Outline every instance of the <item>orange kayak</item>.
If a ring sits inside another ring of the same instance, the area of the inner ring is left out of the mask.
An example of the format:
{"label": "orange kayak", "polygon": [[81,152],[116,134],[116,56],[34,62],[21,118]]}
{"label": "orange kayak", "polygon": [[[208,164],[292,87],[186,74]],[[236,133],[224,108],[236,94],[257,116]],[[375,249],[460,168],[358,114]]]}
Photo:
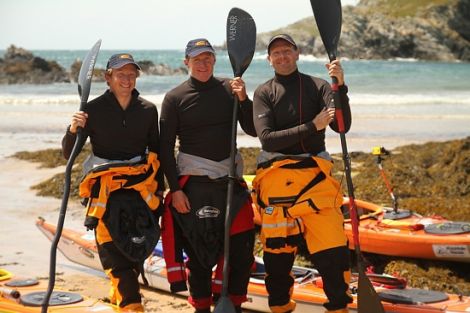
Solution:
{"label": "orange kayak", "polygon": [[[456,295],[419,289],[406,288],[402,280],[386,275],[372,274],[368,275],[381,299],[386,312],[416,313],[449,312],[470,312],[470,298]],[[323,304],[327,300],[323,292],[321,278],[315,269],[294,266],[293,272],[295,280],[293,296],[297,303],[296,313],[307,313],[324,312]],[[64,228],[58,247],[61,252],[70,260],[79,264],[96,269],[101,269],[92,232],[84,233]],[[270,312],[267,300],[267,294],[264,283],[264,266],[261,259],[256,258],[256,268],[252,274],[248,289],[248,301],[242,306],[246,309],[262,312]],[[150,286],[159,290],[169,291],[169,285],[166,278],[165,262],[162,253],[161,246],[157,245],[152,256],[148,258],[144,265],[145,274]],[[50,239],[54,237],[56,226],[45,222],[40,217],[36,223],[39,229]],[[354,297],[354,302],[350,306],[350,312],[357,312],[357,304],[356,300],[357,282],[353,281],[349,287]]]}
{"label": "orange kayak", "polygon": [[[367,201],[355,200],[360,217],[359,235],[361,251],[386,255],[416,258],[464,262],[470,262],[470,222],[453,222],[440,217],[424,216],[411,212],[407,217],[396,219],[386,219],[387,215],[393,217],[393,209],[376,205]],[[352,248],[353,239],[350,221],[346,219],[345,230]],[[348,206],[350,202],[346,198],[343,205]]]}
{"label": "orange kayak", "polygon": [[[458,222],[450,221],[438,216],[422,216],[416,213],[403,214],[404,218],[390,219],[384,218],[389,215],[393,216],[393,209],[356,199],[356,205],[360,216],[359,235],[361,251],[385,255],[461,262],[470,263],[470,222]],[[349,219],[345,219],[345,231],[352,249],[354,249],[352,227]],[[345,198],[343,204],[343,212],[348,216],[349,199]],[[255,223],[261,225],[261,217],[254,206]],[[398,215],[404,211],[399,210]]]}
{"label": "orange kayak", "polygon": [[[39,282],[35,279],[17,277],[4,269],[0,269],[0,312],[5,313],[34,313],[41,312],[41,304],[48,286],[42,282]],[[117,307],[100,301],[83,297],[76,293],[55,290],[52,294],[48,311],[49,312],[79,313],[90,312],[101,312],[105,313],[112,312],[119,312]]]}

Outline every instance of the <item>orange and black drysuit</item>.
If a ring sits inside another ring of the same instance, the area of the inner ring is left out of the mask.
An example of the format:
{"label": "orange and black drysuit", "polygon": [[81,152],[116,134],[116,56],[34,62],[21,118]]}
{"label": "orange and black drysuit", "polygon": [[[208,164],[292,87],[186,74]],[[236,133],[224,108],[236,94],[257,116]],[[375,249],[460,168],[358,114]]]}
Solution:
{"label": "orange and black drysuit", "polygon": [[[294,281],[291,272],[299,240],[305,240],[312,261],[324,280],[324,289],[329,301],[323,305],[331,311],[345,308],[352,300],[348,294],[349,260],[349,252],[343,228],[343,219],[340,209],[342,202],[342,195],[338,183],[331,176],[332,162],[318,156],[328,156],[325,146],[325,129],[318,130],[313,122],[314,118],[334,101],[330,86],[325,80],[295,71],[287,76],[275,73],[275,77],[260,85],[255,91],[253,108],[254,124],[263,149],[259,159],[257,173],[253,182],[255,203],[259,208],[262,221],[261,239],[264,247],[263,257],[267,274],[265,281],[269,296],[269,304],[271,311],[281,313],[293,311],[296,303],[290,299]],[[349,130],[351,123],[351,115],[347,93],[347,86],[339,86],[339,97],[342,102],[345,131]],[[339,131],[337,120],[328,125],[335,131]]]}
{"label": "orange and black drysuit", "polygon": [[[92,217],[98,219],[98,224],[95,230],[95,235],[101,261],[106,274],[110,277],[113,287],[110,293],[111,301],[127,308],[133,303],[140,303],[138,281],[129,278],[142,272],[143,262],[152,252],[159,239],[159,230],[158,221],[150,211],[156,211],[160,205],[160,200],[155,194],[157,187],[155,176],[159,167],[159,163],[156,153],[150,152],[147,158],[137,163],[130,163],[124,162],[103,164],[92,169],[83,179],[80,185],[79,192],[81,197],[88,198],[87,211],[87,218]],[[124,270],[129,267],[133,270]]]}
{"label": "orange and black drysuit", "polygon": [[[111,280],[110,300],[122,308],[135,311],[143,311],[138,276],[142,268],[142,260],[158,239],[159,231],[156,210],[160,205],[160,200],[154,194],[164,190],[163,175],[158,161],[159,148],[158,112],[155,105],[140,97],[138,91],[134,90],[129,104],[125,110],[120,105],[113,93],[109,90],[102,95],[87,103],[84,110],[88,116],[83,132],[84,139],[90,138],[92,151],[93,164],[98,166],[90,170],[82,181],[80,188],[80,195],[88,198],[88,215],[85,223],[87,227],[95,229],[98,251],[103,268]],[[62,142],[62,150],[65,157],[69,157],[76,140],[76,135],[67,130]],[[110,163],[101,165],[101,161]]]}
{"label": "orange and black drysuit", "polygon": [[295,308],[295,304],[290,298],[293,279],[290,273],[298,245],[304,236],[312,260],[325,282],[324,289],[330,300],[329,309],[338,309],[350,302],[350,298],[347,294],[349,277],[349,266],[348,251],[346,247],[346,237],[343,230],[343,219],[340,209],[342,198],[338,182],[329,175],[333,164],[329,161],[318,157],[279,157],[274,160],[259,164],[256,177],[253,182],[254,200],[260,211],[262,225],[260,237],[264,248],[264,259],[267,273],[266,286],[270,294],[269,299],[270,306],[273,312],[286,312],[291,311]]}
{"label": "orange and black drysuit", "polygon": [[[172,292],[179,292],[187,290],[186,282],[189,281],[190,291],[189,302],[198,310],[208,309],[218,298],[221,292],[223,276],[223,221],[225,214],[225,208],[227,184],[226,179],[215,181],[206,177],[196,176],[182,176],[179,181],[182,188],[190,200],[193,210],[187,214],[180,214],[171,207],[171,192],[165,199],[165,208],[162,218],[162,238],[164,254],[167,270],[167,276]],[[234,193],[234,208],[230,233],[229,280],[228,289],[229,297],[235,306],[239,306],[246,301],[247,287],[253,262],[253,239],[254,233],[253,214],[251,200],[246,192],[246,186],[239,186]],[[183,257],[183,249],[189,258],[185,261]],[[211,272],[216,265],[215,273]]]}

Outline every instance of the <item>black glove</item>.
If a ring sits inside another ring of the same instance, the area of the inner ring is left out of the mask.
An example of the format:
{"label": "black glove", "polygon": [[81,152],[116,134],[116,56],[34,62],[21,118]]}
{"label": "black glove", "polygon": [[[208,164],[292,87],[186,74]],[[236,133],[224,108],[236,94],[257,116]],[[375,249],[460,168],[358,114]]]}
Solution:
{"label": "black glove", "polygon": [[86,216],[84,223],[85,228],[86,226],[87,231],[92,230],[94,230],[98,225],[98,223],[99,219],[95,217],[91,216]]}

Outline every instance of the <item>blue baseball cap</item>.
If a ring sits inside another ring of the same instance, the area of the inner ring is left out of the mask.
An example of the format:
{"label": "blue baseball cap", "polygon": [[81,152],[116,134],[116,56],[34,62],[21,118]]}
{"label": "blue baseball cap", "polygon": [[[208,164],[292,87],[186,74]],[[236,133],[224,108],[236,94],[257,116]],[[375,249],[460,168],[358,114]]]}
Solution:
{"label": "blue baseball cap", "polygon": [[194,39],[189,41],[186,46],[185,55],[190,58],[195,57],[200,54],[205,52],[209,52],[213,54],[215,54],[215,52],[212,46],[208,40],[203,38],[197,38],[199,39]]}
{"label": "blue baseball cap", "polygon": [[277,34],[270,39],[267,46],[268,54],[270,53],[270,49],[272,44],[276,41],[279,40],[283,40],[287,42],[292,45],[296,50],[297,48],[297,46],[295,42],[292,37],[287,34]]}
{"label": "blue baseball cap", "polygon": [[132,64],[135,65],[138,70],[141,70],[141,67],[135,62],[133,57],[131,54],[125,53],[121,53],[119,54],[115,54],[110,57],[107,64],[106,69],[106,70],[111,69],[117,69],[122,67],[128,64]]}

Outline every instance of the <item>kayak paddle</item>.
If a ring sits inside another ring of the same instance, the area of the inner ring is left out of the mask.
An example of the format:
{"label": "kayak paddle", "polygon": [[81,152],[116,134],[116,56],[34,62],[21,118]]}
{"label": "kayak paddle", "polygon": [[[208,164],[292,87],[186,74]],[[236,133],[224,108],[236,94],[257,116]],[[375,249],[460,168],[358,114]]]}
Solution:
{"label": "kayak paddle", "polygon": [[[254,54],[256,43],[256,26],[254,21],[250,14],[238,8],[232,8],[229,13],[227,20],[227,49],[234,75],[234,77],[241,77],[250,64]],[[221,295],[214,309],[214,313],[235,313],[234,305],[228,297],[228,276],[230,245],[231,214],[235,179],[237,181],[235,163],[237,126],[238,118],[238,109],[239,103],[238,98],[235,94],[234,99],[232,126],[232,130],[229,173],[228,182],[224,237],[224,250],[223,279]]]}
{"label": "kayak paddle", "polygon": [[[50,254],[49,283],[42,305],[42,313],[46,313],[48,308],[50,298],[54,288],[55,280],[56,258],[57,247],[62,231],[69,197],[71,180],[71,174],[74,161],[80,152],[86,140],[82,133],[80,126],[77,130],[77,135],[75,143],[65,169],[65,177],[64,190],[57,225],[57,230],[52,242]],[[101,40],[98,40],[86,56],[81,66],[78,79],[78,91],[80,98],[80,111],[83,111],[87,102],[90,93],[93,71],[101,45]]]}
{"label": "kayak paddle", "polygon": [[[380,300],[371,282],[365,272],[364,260],[360,250],[359,239],[359,222],[354,194],[354,189],[351,175],[350,158],[347,147],[345,132],[345,128],[341,102],[338,90],[338,81],[336,77],[332,77],[332,89],[334,101],[336,117],[338,125],[342,150],[342,155],[345,171],[349,200],[349,206],[355,250],[357,257],[357,263],[359,279],[358,284],[358,313],[380,313],[385,312]],[[340,37],[342,21],[342,10],[340,0],[310,0],[317,26],[330,62],[336,59],[338,42]]]}

